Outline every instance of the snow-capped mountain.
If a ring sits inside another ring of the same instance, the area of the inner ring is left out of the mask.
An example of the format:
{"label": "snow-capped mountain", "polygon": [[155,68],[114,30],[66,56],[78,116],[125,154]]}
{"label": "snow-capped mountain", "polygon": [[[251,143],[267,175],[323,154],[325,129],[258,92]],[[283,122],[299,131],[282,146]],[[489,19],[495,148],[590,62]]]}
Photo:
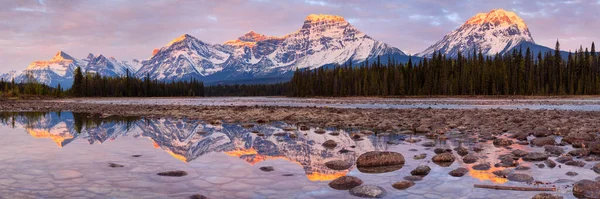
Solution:
{"label": "snow-capped mountain", "polygon": [[440,52],[450,57],[456,57],[459,51],[464,54],[472,53],[474,50],[478,52],[480,51],[485,55],[493,56],[497,53],[502,54],[506,53],[517,47],[539,47],[535,43],[527,26],[523,20],[513,12],[506,11],[502,9],[493,10],[488,13],[480,13],[471,18],[459,28],[449,33],[441,40],[417,55],[424,57],[431,57],[434,52]]}
{"label": "snow-capped mountain", "polygon": [[187,34],[176,39],[160,49],[149,61],[145,61],[136,75],[142,77],[149,73],[151,78],[162,80],[184,80],[193,78],[208,82],[275,77],[289,77],[294,70],[307,68],[311,69],[350,62],[359,63],[368,60],[374,60],[379,56],[384,63],[389,58],[399,62],[407,61],[408,57],[404,52],[387,44],[375,40],[357,29],[340,16],[324,15],[309,15],[305,20],[303,26],[296,32],[280,37],[267,36],[251,31],[235,40],[228,41],[223,44],[212,45],[201,41]]}
{"label": "snow-capped mountain", "polygon": [[85,60],[89,63],[83,68],[83,71],[91,73],[97,73],[103,76],[109,76],[113,77],[118,76],[124,76],[128,72],[132,75],[136,74],[132,66],[126,64],[126,62],[121,62],[117,61],[113,56],[108,58],[101,54],[96,56],[90,53]]}
{"label": "snow-capped mountain", "polygon": [[62,88],[67,89],[71,87],[73,82],[73,73],[77,67],[81,67],[83,72],[92,73],[98,73],[104,76],[125,76],[128,69],[133,76],[141,63],[138,59],[131,62],[120,62],[112,57],[106,57],[102,55],[96,56],[90,53],[85,59],[78,59],[60,50],[54,57],[49,60],[43,61],[33,61],[25,70],[19,71],[14,71],[4,74],[0,74],[0,79],[6,81],[10,81],[13,79],[18,83],[24,83],[33,80],[55,88],[60,84]]}

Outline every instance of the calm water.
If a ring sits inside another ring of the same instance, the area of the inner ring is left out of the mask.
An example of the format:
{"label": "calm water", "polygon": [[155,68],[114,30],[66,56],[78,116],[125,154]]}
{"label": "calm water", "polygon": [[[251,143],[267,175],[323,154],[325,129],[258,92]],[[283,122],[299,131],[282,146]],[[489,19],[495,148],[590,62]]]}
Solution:
{"label": "calm water", "polygon": [[[64,112],[60,113],[1,113],[0,132],[2,136],[0,143],[0,196],[7,198],[69,198],[76,197],[99,198],[186,198],[197,193],[213,198],[353,198],[347,191],[333,190],[326,184],[335,178],[346,175],[357,176],[367,184],[383,186],[387,191],[386,198],[530,198],[538,192],[499,191],[473,188],[473,184],[500,184],[528,186],[495,177],[492,173],[496,168],[486,171],[471,171],[462,178],[450,177],[447,172],[462,166],[471,168],[458,159],[449,167],[440,167],[430,161],[434,153],[420,144],[431,141],[423,137],[413,137],[424,140],[415,144],[401,141],[409,137],[402,135],[373,135],[354,141],[349,135],[353,130],[328,129],[326,134],[316,134],[314,128],[304,131],[299,130],[287,132],[282,129],[289,126],[283,123],[274,123],[245,129],[239,124],[225,124],[217,126],[194,120],[177,119],[110,118],[99,119],[88,115]],[[323,166],[326,161],[340,159],[352,162],[363,152],[384,150],[402,153],[406,159],[405,167],[392,172],[377,174],[360,173],[354,166],[345,171],[335,171]],[[524,163],[533,169],[520,172],[532,175],[537,180],[550,183],[563,178],[566,183],[552,184],[560,188],[556,192],[568,198],[573,198],[569,188],[564,188],[571,180],[592,179],[597,175],[590,170],[591,162],[582,169],[569,166],[539,169],[530,163]],[[489,143],[471,143],[468,136],[452,131],[447,133],[449,141],[436,141],[438,148],[453,148],[462,143],[466,146],[480,145],[485,149],[476,155],[482,158],[479,162],[497,163],[497,155],[506,154],[510,150],[495,147]],[[432,169],[430,174],[407,190],[396,190],[390,186],[409,174],[411,170],[420,165],[429,165]],[[182,177],[164,177],[156,174],[171,170],[185,170],[189,175]],[[320,145],[327,140],[334,140],[339,145],[333,149],[326,149]],[[533,148],[514,144],[513,148],[541,152],[542,148]],[[414,161],[413,156],[426,152],[427,158]],[[264,166],[273,166],[274,172],[265,172],[258,169]],[[576,171],[580,175],[572,177],[564,175],[568,171]],[[110,167],[109,163],[119,164],[124,167]],[[351,150],[347,153],[339,153],[343,149]],[[253,131],[263,133],[262,137]],[[340,135],[330,135],[337,131]],[[294,139],[289,134],[296,134]]]}
{"label": "calm water", "polygon": [[336,99],[304,98],[259,97],[209,97],[205,98],[118,98],[76,99],[58,100],[59,102],[74,103],[124,104],[179,105],[231,106],[280,106],[303,107],[322,107],[345,108],[390,109],[427,108],[444,109],[494,109],[498,108],[503,109],[529,109],[538,110],[542,109],[557,110],[600,111],[600,98],[573,98],[557,99],[553,98],[545,99],[474,99],[452,98],[427,98],[405,99],[383,98],[342,98]]}

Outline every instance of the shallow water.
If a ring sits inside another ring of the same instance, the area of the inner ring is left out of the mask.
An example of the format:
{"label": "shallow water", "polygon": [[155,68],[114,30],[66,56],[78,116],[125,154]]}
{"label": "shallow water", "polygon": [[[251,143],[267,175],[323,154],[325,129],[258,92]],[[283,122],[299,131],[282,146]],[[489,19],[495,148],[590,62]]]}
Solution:
{"label": "shallow water", "polygon": [[59,102],[76,103],[122,104],[171,105],[194,105],[217,106],[279,106],[302,107],[328,107],[339,108],[398,109],[419,108],[450,109],[526,109],[539,110],[543,109],[558,110],[595,111],[600,111],[600,98],[567,98],[561,99],[557,98],[539,99],[480,99],[446,98],[425,98],[405,99],[383,98],[341,98],[337,99],[325,98],[291,98],[269,97],[209,97],[205,98],[112,98],[76,99],[58,100]]}
{"label": "shallow water", "polygon": [[[77,197],[100,198],[185,198],[195,194],[200,194],[213,198],[351,198],[350,192],[331,189],[327,183],[335,178],[346,175],[356,176],[367,184],[381,186],[387,190],[386,198],[530,198],[538,192],[501,191],[473,188],[473,184],[500,184],[520,186],[533,186],[496,177],[491,172],[500,168],[493,168],[488,171],[471,171],[461,178],[451,177],[448,172],[461,166],[469,168],[475,164],[464,164],[459,157],[450,167],[442,167],[432,163],[433,149],[422,147],[422,143],[431,141],[423,137],[402,135],[377,135],[365,136],[360,140],[354,140],[349,135],[354,130],[327,129],[327,134],[316,134],[314,127],[306,131],[284,131],[285,123],[274,123],[245,128],[238,124],[211,125],[200,121],[180,119],[107,118],[101,119],[82,114],[63,113],[2,113],[0,131],[3,137],[0,141],[0,195],[7,198],[68,198]],[[323,166],[326,161],[338,159],[354,162],[359,155],[368,151],[394,151],[403,154],[406,160],[404,167],[392,172],[376,174],[362,173],[354,166],[347,170],[335,171]],[[551,183],[543,186],[558,186],[557,193],[572,199],[569,186],[571,180],[592,179],[598,175],[589,169],[594,164],[589,162],[583,169],[565,165],[553,169],[547,168],[540,169],[529,163],[532,169],[518,172],[531,174],[536,180]],[[457,131],[446,132],[447,141],[435,141],[438,148],[453,148],[461,144],[468,147],[476,145],[483,147],[484,151],[475,154],[481,158],[478,163],[498,163],[497,156],[508,153],[508,149],[494,147],[490,142],[482,143],[471,142],[473,137],[465,135]],[[411,170],[420,165],[427,165],[432,168],[431,173],[407,190],[395,190],[391,185],[409,175]],[[189,175],[182,177],[164,177],[155,174],[171,170],[185,170]],[[327,140],[334,140],[339,145],[333,149],[327,149],[320,145]],[[530,151],[540,151],[544,149],[514,144],[510,147]],[[426,152],[427,158],[414,161],[413,156]],[[265,172],[258,169],[264,166],[273,166],[274,172]],[[401,140],[418,137],[422,142],[410,143]],[[580,174],[573,177],[564,175],[568,171],[574,171]],[[567,179],[565,183],[553,184],[558,179]],[[124,167],[108,167],[111,162]],[[340,153],[343,148],[352,152]],[[289,134],[295,134],[298,138],[290,138]],[[332,136],[330,132],[341,132]],[[261,136],[252,131],[266,134]]]}

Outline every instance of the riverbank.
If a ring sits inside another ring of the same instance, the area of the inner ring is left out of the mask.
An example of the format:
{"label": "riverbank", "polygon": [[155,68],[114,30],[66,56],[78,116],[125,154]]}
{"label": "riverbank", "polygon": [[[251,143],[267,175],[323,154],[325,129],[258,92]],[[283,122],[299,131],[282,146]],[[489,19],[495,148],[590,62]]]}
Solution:
{"label": "riverbank", "polygon": [[600,111],[546,110],[512,109],[449,109],[409,108],[405,109],[353,108],[266,106],[253,105],[247,106],[202,105],[180,104],[176,102],[172,104],[162,104],[144,103],[140,104],[107,102],[101,103],[94,103],[90,101],[64,100],[58,101],[32,100],[23,101],[5,101],[0,104],[0,111],[7,112],[43,112],[68,111],[95,114],[105,117],[114,116],[136,116],[152,118],[166,117],[198,119],[209,122],[218,121],[226,123],[247,122],[283,121],[288,123],[318,127],[355,128],[374,129],[380,131],[398,131],[409,130],[423,132],[441,132],[455,127],[465,132],[498,133],[505,131],[518,132],[530,132],[542,130],[563,136],[572,132],[580,132],[591,133],[600,131],[600,124],[596,118],[600,118]]}

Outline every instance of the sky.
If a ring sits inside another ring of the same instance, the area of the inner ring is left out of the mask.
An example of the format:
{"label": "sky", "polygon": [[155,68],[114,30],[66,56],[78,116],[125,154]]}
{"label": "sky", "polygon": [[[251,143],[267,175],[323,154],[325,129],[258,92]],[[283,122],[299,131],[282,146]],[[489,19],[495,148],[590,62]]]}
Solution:
{"label": "sky", "polygon": [[500,8],[517,13],[526,23],[536,43],[553,48],[555,41],[560,39],[562,50],[577,50],[580,45],[589,46],[592,41],[600,42],[600,0],[388,0],[204,0],[0,0],[0,73],[12,70],[23,70],[34,60],[48,60],[61,50],[75,57],[84,58],[89,53],[112,56],[120,60],[145,59],[150,57],[153,49],[161,47],[180,35],[189,34],[207,43],[215,44],[234,39],[251,30],[270,36],[282,36],[300,29],[306,16],[310,14],[324,14],[339,15],[363,32],[377,40],[385,42],[408,53],[414,54],[422,51],[478,13]]}

